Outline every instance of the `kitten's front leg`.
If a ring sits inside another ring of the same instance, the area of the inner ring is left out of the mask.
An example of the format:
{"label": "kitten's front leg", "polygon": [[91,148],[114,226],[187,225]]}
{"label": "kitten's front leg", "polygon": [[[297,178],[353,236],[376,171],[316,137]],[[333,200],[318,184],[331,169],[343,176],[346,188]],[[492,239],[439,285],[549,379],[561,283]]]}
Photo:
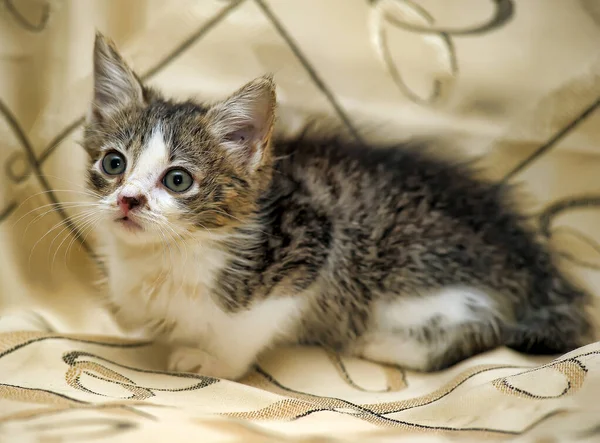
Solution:
{"label": "kitten's front leg", "polygon": [[240,379],[247,373],[255,362],[259,354],[292,335],[293,325],[290,319],[295,319],[291,314],[298,311],[297,302],[286,299],[274,299],[266,302],[258,303],[250,309],[235,313],[216,312],[210,320],[210,325],[201,326],[194,332],[186,328],[176,327],[170,331],[168,339],[175,347],[170,358],[169,368],[176,371],[193,372],[203,375],[234,380]]}

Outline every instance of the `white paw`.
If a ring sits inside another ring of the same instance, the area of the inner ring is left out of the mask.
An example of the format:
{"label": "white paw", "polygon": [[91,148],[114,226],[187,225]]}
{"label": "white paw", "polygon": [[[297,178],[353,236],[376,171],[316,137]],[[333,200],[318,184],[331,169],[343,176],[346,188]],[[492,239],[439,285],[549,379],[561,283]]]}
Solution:
{"label": "white paw", "polygon": [[205,376],[216,378],[221,378],[233,380],[238,379],[246,373],[248,367],[237,368],[199,348],[187,347],[177,347],[171,353],[169,358],[168,367],[169,371],[195,373]]}

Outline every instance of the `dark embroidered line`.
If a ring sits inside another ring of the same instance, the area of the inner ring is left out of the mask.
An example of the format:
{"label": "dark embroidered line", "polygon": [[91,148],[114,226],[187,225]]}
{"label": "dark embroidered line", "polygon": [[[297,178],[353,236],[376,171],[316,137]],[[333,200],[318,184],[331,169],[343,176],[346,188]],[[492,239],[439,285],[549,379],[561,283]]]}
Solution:
{"label": "dark embroidered line", "polygon": [[[290,419],[290,421],[294,421],[308,416],[318,412],[329,412],[332,410],[330,409],[325,408],[321,409],[312,409],[310,410],[295,416]],[[354,414],[350,414],[346,413],[348,415],[352,415]]]}
{"label": "dark embroidered line", "polygon": [[92,403],[85,401],[81,400],[67,396],[67,395],[48,390],[39,388],[35,388],[19,386],[5,383],[0,383],[0,386],[8,387],[25,390],[30,391],[43,392],[49,394],[71,401],[81,404],[88,405]]}
{"label": "dark embroidered line", "polygon": [[576,364],[586,373],[590,372],[589,371],[587,367],[582,362],[577,359],[577,357],[573,357],[564,361],[570,361]]}
{"label": "dark embroidered line", "polygon": [[330,399],[338,401],[345,404],[350,407],[367,414],[372,414],[378,416],[380,415],[375,412],[370,410],[369,409],[340,398],[334,397],[326,397],[299,391],[287,387],[283,385],[279,382],[272,376],[259,366],[255,365],[255,370],[266,379],[277,387],[285,391],[293,393],[307,396],[312,397],[316,399]]}
{"label": "dark embroidered line", "polygon": [[48,2],[44,3],[41,17],[40,18],[39,23],[35,24],[30,22],[27,18],[23,16],[15,6],[11,0],[4,0],[5,5],[10,14],[14,17],[15,21],[22,27],[28,31],[35,33],[41,32],[45,29],[49,19],[51,10],[50,6]]}
{"label": "dark embroidered line", "polygon": [[[355,414],[356,418],[365,419],[360,416],[360,412],[372,416],[376,417],[381,420],[396,424],[405,425],[414,428],[447,431],[487,432],[493,433],[513,435],[518,435],[529,430],[517,431],[512,431],[498,430],[487,428],[455,428],[439,426],[430,426],[393,419],[362,406],[349,401],[334,397],[326,397],[300,392],[285,386],[280,383],[269,374],[261,368],[257,366],[256,371],[277,387],[291,393],[305,395],[311,397],[325,399],[330,399],[342,402],[359,412],[359,414]],[[315,408],[296,416],[299,418],[309,415],[314,412],[318,412],[317,409],[324,410],[321,408]],[[561,411],[556,411],[541,418],[543,420]],[[541,420],[531,425],[536,426]],[[386,415],[394,412],[385,412]]]}
{"label": "dark embroidered line", "polygon": [[[468,432],[482,432],[507,435],[521,435],[526,433],[548,419],[565,412],[564,410],[557,410],[549,413],[539,418],[539,419],[520,431],[511,431],[487,428],[481,428],[477,427],[469,428],[455,428],[443,426],[431,426],[392,419],[383,416],[379,416],[381,419],[413,428],[437,431]],[[319,412],[327,411],[331,411],[331,409],[312,409],[296,416],[292,417],[291,421],[297,420]],[[363,419],[359,415],[342,412],[341,413]]]}
{"label": "dark embroidered line", "polygon": [[261,0],[255,0],[255,2],[288,45],[290,49],[305,69],[318,89],[324,94],[338,115],[352,135],[359,143],[364,144],[364,141],[339,103],[333,94],[319,76],[315,69],[303,54],[295,40],[292,37],[285,29],[269,7]]}
{"label": "dark embroidered line", "polygon": [[568,210],[594,207],[596,208],[600,207],[600,195],[583,195],[556,201],[548,205],[538,217],[539,219],[540,231],[545,237],[550,237],[551,233],[551,226],[553,219],[563,212]]}
{"label": "dark embroidered line", "polygon": [[233,2],[222,10],[208,21],[186,40],[182,43],[170,54],[167,57],[140,77],[145,81],[153,76],[161,70],[168,64],[174,60],[195,43],[224,19],[235,9],[242,4],[245,0],[238,0]]}
{"label": "dark embroidered line", "polygon": [[[432,426],[392,419],[385,417],[378,417],[384,420],[382,421],[387,421],[413,428],[435,431],[454,432],[481,432],[506,435],[521,435],[529,431],[544,421],[565,411],[561,410],[557,410],[549,413],[539,419],[524,429],[519,431],[511,431],[487,428],[471,427],[473,428],[455,428],[443,426]],[[332,411],[329,409],[313,409],[292,418],[291,421],[306,417],[315,413],[326,411]],[[359,415],[341,412],[344,414],[356,416],[355,417],[363,419]]]}
{"label": "dark embroidered line", "polygon": [[[388,383],[385,389],[381,390],[368,390],[355,383],[350,376],[339,354],[333,354],[332,356],[335,361],[335,363],[342,373],[344,380],[352,387],[358,390],[363,392],[376,393],[384,393],[391,392],[391,388]],[[394,365],[388,365],[400,371],[403,383],[407,386],[406,376],[404,370],[398,366]]]}
{"label": "dark embroidered line", "polygon": [[96,341],[89,339],[81,339],[56,335],[48,335],[50,336],[38,337],[21,343],[0,353],[0,359],[9,354],[31,344],[51,339],[56,339],[70,341],[78,343],[91,344],[108,347],[119,348],[132,348],[148,346],[152,342],[123,343],[111,343]]}
{"label": "dark embroidered line", "polygon": [[43,165],[50,155],[54,152],[61,142],[73,132],[78,127],[84,123],[85,119],[83,116],[70,124],[59,133],[55,138],[51,140],[47,147],[43,150],[39,157],[39,163]]}
{"label": "dark embroidered line", "polygon": [[[126,379],[131,383],[124,383],[117,381],[101,377],[91,372],[87,371],[83,371],[83,374],[101,381],[114,384],[121,386],[131,387],[140,389],[149,392],[148,399],[157,396],[150,389],[138,386],[134,382],[129,379]],[[78,376],[75,381],[79,389],[92,394],[100,396],[107,397],[115,398],[115,396],[111,395],[104,394],[92,391],[84,387],[80,381],[80,376]],[[131,400],[135,399],[135,393],[131,392],[131,396],[126,398],[120,397],[118,398],[123,398],[125,400]]]}
{"label": "dark embroidered line", "polygon": [[589,117],[594,111],[600,107],[600,98],[599,98],[581,113],[581,114],[562,129],[560,130],[549,140],[523,161],[505,175],[501,182],[503,184],[510,180],[515,176],[530,166],[533,162],[556,146],[556,144],[566,136],[570,132]]}
{"label": "dark embroidered line", "polygon": [[9,126],[13,131],[19,141],[21,146],[24,150],[33,172],[41,186],[43,187],[49,200],[56,207],[56,211],[64,220],[66,226],[70,232],[79,242],[87,253],[94,257],[93,251],[87,242],[81,237],[81,233],[71,220],[60,203],[41,170],[41,166],[36,157],[33,148],[30,143],[15,117],[5,104],[0,98],[0,114],[3,114]]}
{"label": "dark embroidered line", "polygon": [[[336,360],[338,367],[341,371],[344,379],[350,386],[360,391],[364,392],[379,393],[383,393],[390,392],[390,388],[389,384],[384,390],[377,390],[371,391],[363,388],[354,382],[354,381],[350,376],[346,368],[341,359],[337,355]],[[402,377],[404,380],[404,373]]]}
{"label": "dark embroidered line", "polygon": [[555,410],[541,417],[520,431],[515,431],[501,430],[481,427],[483,428],[474,427],[472,428],[454,428],[442,426],[430,426],[407,422],[400,422],[412,427],[431,430],[467,432],[485,432],[510,435],[521,435],[529,431],[541,423],[554,416],[566,412],[563,410]]}
{"label": "dark embroidered line", "polygon": [[[431,400],[424,403],[385,412],[385,414],[390,414],[405,411],[407,410],[425,406],[441,399],[452,393],[457,388],[475,376],[487,372],[500,369],[523,369],[523,367],[512,365],[504,365],[500,366],[496,366],[489,368],[485,368],[469,375],[458,383],[449,391]],[[295,391],[282,385],[271,376],[259,367],[256,367],[257,371],[267,378],[270,382],[287,391],[310,396],[317,398],[323,398],[323,397],[311,394]],[[370,411],[375,414],[378,414],[366,407],[365,410]],[[527,373],[531,370],[537,370],[537,368],[533,368],[523,373]],[[325,398],[331,398],[330,396]]]}
{"label": "dark embroidered line", "polygon": [[[167,375],[180,378],[200,380],[198,384],[179,389],[163,388],[151,388],[143,387],[141,388],[167,392],[180,392],[194,390],[203,388],[220,381],[220,379],[204,376],[199,374],[167,371],[161,371],[138,368],[120,364],[113,361],[88,352],[78,351],[73,351],[63,355],[63,361],[70,366],[74,367],[75,361],[78,357],[91,357],[124,369],[130,370],[136,372],[150,374]],[[109,382],[110,380],[101,377],[97,377]],[[142,387],[132,382],[134,386]]]}
{"label": "dark embroidered line", "polygon": [[[562,226],[555,228],[551,233],[551,237],[557,233],[565,233],[577,239],[591,247],[599,256],[600,254],[600,245],[593,240],[585,234],[575,229],[571,228],[567,226]],[[594,209],[598,209],[597,207]]]}
{"label": "dark embroidered line", "polygon": [[600,271],[600,265],[592,262],[580,259],[573,254],[562,251],[558,251],[556,255],[560,256],[566,260],[568,260],[574,264],[581,267],[586,267],[592,270],[596,271]]}
{"label": "dark embroidered line", "polygon": [[501,369],[524,369],[520,366],[510,365],[503,365],[501,366],[496,366],[489,368],[484,368],[481,370],[471,374],[453,386],[451,390],[441,395],[423,403],[412,406],[408,406],[403,408],[386,412],[386,414],[390,414],[404,411],[421,407],[426,406],[439,400],[449,395],[459,387],[468,381],[472,378],[480,374],[491,371]]}
{"label": "dark embroidered line", "polygon": [[[442,98],[442,94],[443,82],[438,78],[433,78],[432,89],[428,97],[424,97],[413,91],[405,81],[397,65],[391,52],[384,21],[412,32],[421,33],[425,28],[407,28],[405,23],[395,18],[393,14],[388,14],[383,7],[379,7],[378,0],[372,0],[372,6],[376,14],[376,37],[374,44],[391,78],[399,90],[404,95],[410,100],[421,105],[432,105]],[[448,75],[454,78],[458,76],[459,72],[458,62],[455,48],[452,37],[447,32],[439,31],[438,35],[443,42],[449,58],[449,70]],[[405,5],[413,9],[413,12],[421,16],[429,25],[433,26],[434,20],[433,16],[424,8],[416,3],[406,2]]]}
{"label": "dark embroidered line", "polygon": [[567,386],[565,388],[560,394],[548,396],[543,396],[532,394],[525,390],[519,388],[512,385],[508,382],[507,378],[503,378],[500,382],[504,387],[517,393],[527,398],[534,400],[539,400],[554,399],[559,398],[567,394],[571,390],[572,386],[570,381],[567,382]]}
{"label": "dark embroidered line", "polygon": [[[77,389],[78,389],[88,394],[96,395],[109,398],[114,398],[113,396],[105,394],[97,393],[87,388],[81,384],[80,380],[80,376],[77,376],[74,381]],[[134,396],[133,392],[130,397],[123,399],[126,400],[131,400]],[[93,375],[86,372],[85,371],[86,375],[90,375],[94,377]]]}
{"label": "dark embroidered line", "polygon": [[26,164],[27,168],[21,175],[16,174],[12,167],[14,166],[14,164],[20,160],[22,153],[17,151],[10,155],[6,161],[5,168],[5,172],[8,178],[14,182],[12,183],[18,184],[26,180],[30,173],[30,164]]}
{"label": "dark embroidered line", "polygon": [[[156,397],[156,394],[152,391],[165,392],[184,392],[201,389],[215,383],[209,383],[205,384],[199,383],[186,388],[179,389],[153,388],[138,385],[133,381],[121,374],[119,374],[128,380],[128,382],[124,382],[103,377],[88,371],[83,371],[84,374],[98,380],[127,388],[136,388],[149,392],[148,398]],[[114,396],[101,393],[90,390],[82,385],[78,376],[76,380],[78,388],[88,393],[100,396],[114,398]],[[131,400],[135,399],[135,395],[134,393],[129,397],[122,399],[126,400]],[[164,375],[168,373],[154,371],[153,374]],[[134,371],[138,371],[138,369],[132,368],[126,368]],[[122,366],[111,361],[107,361],[118,366]],[[219,381],[217,378],[215,382]],[[198,377],[202,377],[199,374]]]}
{"label": "dark embroidered line", "polygon": [[0,223],[1,223],[7,218],[16,210],[17,206],[17,204],[13,201],[8,204],[5,208],[0,211]]}
{"label": "dark embroidered line", "polygon": [[[408,31],[425,34],[432,34],[441,33],[453,36],[467,36],[481,34],[498,29],[507,24],[514,16],[514,5],[513,0],[490,0],[494,5],[494,14],[488,21],[478,26],[473,27],[459,28],[435,27],[420,26],[399,20],[392,16],[387,17],[389,21],[399,26]],[[370,0],[371,5],[375,5],[381,0]],[[422,9],[420,5],[411,3],[413,6]]]}
{"label": "dark embroidered line", "polygon": [[[559,227],[552,230],[552,225],[555,218],[565,212],[576,209],[600,209],[600,195],[581,195],[574,197],[568,198],[556,201],[550,204],[537,215],[540,234],[549,239],[555,234],[563,231],[577,238],[584,243],[588,244],[596,253],[600,254],[600,244],[585,234],[573,228],[565,227]],[[581,259],[566,251],[558,251],[558,254],[579,266],[600,271],[600,265]]]}
{"label": "dark embroidered line", "polygon": [[578,360],[579,358],[591,356],[591,355],[600,356],[600,350],[596,351],[590,351],[576,356],[561,360],[560,357],[546,364],[528,369],[522,372],[507,377],[521,376],[527,374],[541,370],[547,368],[552,368],[556,365],[560,363],[567,362],[572,362],[578,365],[584,372],[588,372],[588,370],[582,362]]}

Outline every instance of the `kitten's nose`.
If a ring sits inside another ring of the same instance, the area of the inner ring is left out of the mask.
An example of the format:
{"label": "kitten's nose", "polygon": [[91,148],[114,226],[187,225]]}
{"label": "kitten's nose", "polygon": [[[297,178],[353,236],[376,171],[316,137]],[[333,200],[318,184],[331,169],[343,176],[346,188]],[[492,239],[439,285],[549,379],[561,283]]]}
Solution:
{"label": "kitten's nose", "polygon": [[128,212],[138,207],[143,207],[146,202],[146,197],[142,195],[132,196],[128,196],[120,195],[117,200],[118,205],[125,216],[127,216]]}

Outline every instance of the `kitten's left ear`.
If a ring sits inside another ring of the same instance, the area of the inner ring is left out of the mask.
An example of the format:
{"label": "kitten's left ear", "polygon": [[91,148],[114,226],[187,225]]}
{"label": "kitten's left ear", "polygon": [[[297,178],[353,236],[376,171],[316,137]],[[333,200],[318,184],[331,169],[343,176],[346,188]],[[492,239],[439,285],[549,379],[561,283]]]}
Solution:
{"label": "kitten's left ear", "polygon": [[252,172],[266,159],[271,135],[273,130],[276,101],[275,85],[271,76],[266,76],[251,81],[233,94],[226,100],[213,106],[206,114],[211,132],[219,139],[221,144],[240,165]]}
{"label": "kitten's left ear", "polygon": [[90,116],[90,120],[100,120],[122,107],[134,103],[143,104],[143,88],[138,78],[119,53],[113,42],[97,32],[95,37],[93,61],[94,65],[94,94]]}

